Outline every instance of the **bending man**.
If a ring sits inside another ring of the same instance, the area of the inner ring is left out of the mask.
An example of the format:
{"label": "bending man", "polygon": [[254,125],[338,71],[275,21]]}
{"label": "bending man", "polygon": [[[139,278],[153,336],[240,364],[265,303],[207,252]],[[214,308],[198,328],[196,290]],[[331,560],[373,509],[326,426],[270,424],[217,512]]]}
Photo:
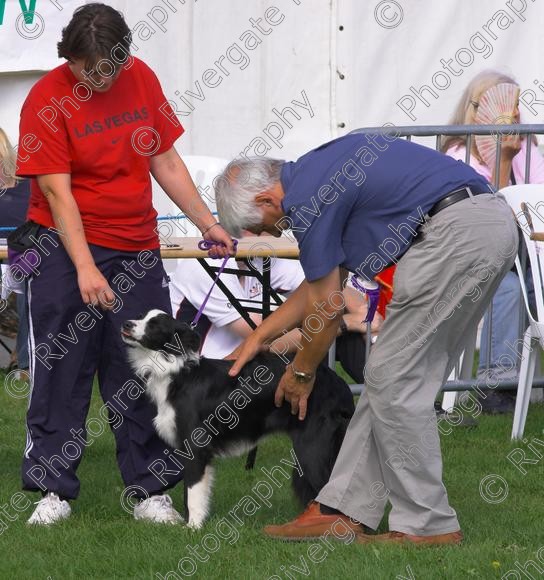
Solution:
{"label": "bending man", "polygon": [[351,518],[375,530],[382,519],[386,502],[390,500],[389,533],[378,535],[359,534],[359,541],[458,543],[463,539],[455,511],[450,507],[442,478],[441,453],[433,402],[463,347],[463,336],[480,320],[497,286],[514,261],[518,242],[513,215],[503,197],[494,194],[487,181],[468,166],[434,150],[390,136],[351,134],[321,146],[292,163],[263,158],[234,160],[225,170],[216,192],[221,224],[234,236],[242,229],[280,236],[286,228],[292,231],[300,246],[300,260],[307,278],[288,300],[256,329],[234,353],[233,376],[268,342],[297,325],[303,329],[303,346],[285,372],[276,392],[276,405],[286,400],[300,420],[304,420],[316,369],[336,335],[343,306],[341,298],[341,268],[369,279],[389,264],[397,262],[392,301],[388,306],[387,318],[367,364],[363,391],[330,479],[306,512],[287,525],[266,527],[267,535],[284,539],[311,539],[326,533],[338,518]]}

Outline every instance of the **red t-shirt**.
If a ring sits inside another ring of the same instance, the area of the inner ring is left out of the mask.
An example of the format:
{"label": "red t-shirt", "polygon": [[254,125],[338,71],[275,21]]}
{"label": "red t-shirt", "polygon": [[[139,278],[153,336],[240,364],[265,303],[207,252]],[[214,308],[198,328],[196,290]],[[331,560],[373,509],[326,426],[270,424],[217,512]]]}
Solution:
{"label": "red t-shirt", "polygon": [[[159,242],[156,230],[156,212],[152,205],[152,190],[150,174],[150,158],[170,149],[183,132],[183,128],[168,105],[157,77],[149,67],[136,57],[129,68],[123,68],[110,90],[104,93],[92,92],[76,79],[66,63],[49,72],[33,86],[21,110],[17,175],[29,177],[55,173],[70,173],[72,193],[79,208],[88,242],[114,249],[134,251],[159,248]],[[32,179],[28,218],[46,227],[55,227],[48,202],[38,186],[36,179]]]}

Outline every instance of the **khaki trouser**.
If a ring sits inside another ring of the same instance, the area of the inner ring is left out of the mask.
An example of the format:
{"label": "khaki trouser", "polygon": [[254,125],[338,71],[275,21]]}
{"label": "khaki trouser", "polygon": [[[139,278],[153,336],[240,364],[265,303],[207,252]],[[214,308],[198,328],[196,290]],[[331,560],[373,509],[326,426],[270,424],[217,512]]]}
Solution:
{"label": "khaki trouser", "polygon": [[388,499],[392,507],[389,519],[389,530],[421,535],[432,535],[456,531],[460,528],[455,511],[449,505],[446,490],[442,482],[442,464],[434,401],[460,354],[466,334],[477,325],[502,278],[511,267],[515,258],[518,238],[513,213],[501,195],[483,194],[459,202],[439,212],[422,227],[422,234],[398,262],[395,275],[393,299],[388,308],[385,323],[370,356],[365,373],[365,388],[351,422],[329,481],[316,500],[334,508],[374,529],[379,525]]}

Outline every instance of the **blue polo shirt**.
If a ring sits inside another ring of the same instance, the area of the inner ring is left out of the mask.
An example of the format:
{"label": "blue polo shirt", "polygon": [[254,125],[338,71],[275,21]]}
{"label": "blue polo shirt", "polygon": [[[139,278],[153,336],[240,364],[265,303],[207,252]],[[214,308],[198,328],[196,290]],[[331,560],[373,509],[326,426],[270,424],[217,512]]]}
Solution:
{"label": "blue polo shirt", "polygon": [[281,222],[291,227],[300,249],[300,261],[309,282],[323,277],[337,266],[342,266],[368,279],[398,260],[408,248],[417,234],[417,228],[425,221],[425,215],[435,203],[452,191],[467,186],[476,192],[492,191],[487,181],[468,165],[434,150],[393,136],[374,136],[370,138],[361,134],[350,134],[327,143],[309,152],[295,162],[286,162],[282,168],[281,181],[285,194],[282,204],[286,216]]}

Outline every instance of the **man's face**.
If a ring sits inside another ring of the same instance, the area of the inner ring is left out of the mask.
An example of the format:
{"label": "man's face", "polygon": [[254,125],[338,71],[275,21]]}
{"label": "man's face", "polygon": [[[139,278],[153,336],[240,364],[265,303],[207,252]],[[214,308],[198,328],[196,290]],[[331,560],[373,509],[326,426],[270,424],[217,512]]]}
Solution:
{"label": "man's face", "polygon": [[266,212],[264,209],[263,214],[263,221],[259,224],[252,227],[249,231],[253,234],[259,236],[264,233],[276,237],[280,237],[282,233],[283,229],[278,225],[278,221],[283,215],[283,214],[277,218],[270,212]]}
{"label": "man's face", "polygon": [[86,67],[84,59],[75,59],[68,63],[71,70],[78,81],[84,83],[94,92],[104,93],[109,91],[119,76],[122,67],[106,59],[99,61],[98,66],[92,67],[90,70]]}

